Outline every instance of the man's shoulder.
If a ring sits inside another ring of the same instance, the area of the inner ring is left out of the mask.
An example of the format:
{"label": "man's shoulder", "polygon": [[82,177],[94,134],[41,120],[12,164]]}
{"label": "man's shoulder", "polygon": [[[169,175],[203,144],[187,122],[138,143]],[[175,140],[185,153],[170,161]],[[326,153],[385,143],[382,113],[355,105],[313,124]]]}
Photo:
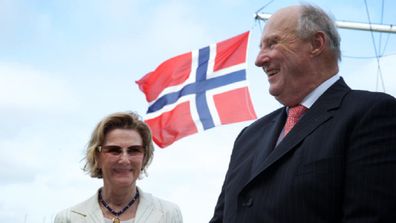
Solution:
{"label": "man's shoulder", "polygon": [[267,123],[271,122],[278,117],[285,111],[285,107],[281,107],[266,115],[262,117],[250,124],[247,128],[253,129],[259,127],[260,125],[261,127],[263,123]]}
{"label": "man's shoulder", "polygon": [[245,136],[252,137],[250,136],[257,135],[263,129],[265,129],[274,122],[284,113],[285,116],[286,116],[284,107],[282,107],[258,119],[246,127],[241,131],[237,137],[237,140],[244,137]]}
{"label": "man's shoulder", "polygon": [[346,93],[345,99],[347,103],[360,104],[370,104],[374,103],[385,102],[396,103],[396,99],[393,96],[386,93],[380,92],[376,92],[364,90],[351,90],[347,95]]}

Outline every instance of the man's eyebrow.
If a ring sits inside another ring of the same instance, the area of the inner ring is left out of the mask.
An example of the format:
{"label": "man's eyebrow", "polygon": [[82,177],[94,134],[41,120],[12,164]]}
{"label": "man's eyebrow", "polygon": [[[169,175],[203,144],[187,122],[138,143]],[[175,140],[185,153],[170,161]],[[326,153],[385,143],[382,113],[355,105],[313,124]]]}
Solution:
{"label": "man's eyebrow", "polygon": [[266,44],[270,41],[273,40],[279,40],[280,38],[280,36],[276,34],[271,34],[273,35],[265,36],[262,38],[261,38],[259,46],[261,48],[263,45],[263,43]]}
{"label": "man's eyebrow", "polygon": [[259,46],[260,48],[263,47],[263,43],[267,43],[266,42],[268,38],[269,37],[262,37],[260,40]]}

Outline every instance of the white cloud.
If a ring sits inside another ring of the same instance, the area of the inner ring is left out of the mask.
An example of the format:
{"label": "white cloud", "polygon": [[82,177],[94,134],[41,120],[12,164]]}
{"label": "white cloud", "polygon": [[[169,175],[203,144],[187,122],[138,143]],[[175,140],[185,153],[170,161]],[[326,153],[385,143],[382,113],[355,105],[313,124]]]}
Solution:
{"label": "white cloud", "polygon": [[[25,222],[23,218],[26,218],[27,222],[53,222],[53,218],[59,210],[66,208],[66,205],[71,205],[88,198],[91,192],[96,189],[95,181],[89,181],[83,175],[65,176],[68,183],[61,186],[56,182],[60,181],[63,182],[64,175],[44,173],[35,177],[34,180],[28,183],[17,183],[4,185],[0,185],[0,189],[2,192],[2,197],[0,203],[0,221],[5,222],[11,219],[15,222]],[[74,172],[72,166],[65,172]]]}
{"label": "white cloud", "polygon": [[[0,221],[12,220],[18,222],[31,222],[51,222],[56,212],[78,202],[87,197],[96,189],[99,182],[91,179],[81,169],[84,163],[80,162],[82,156],[83,146],[82,139],[78,137],[84,134],[85,129],[79,130],[78,127],[63,134],[59,131],[52,128],[41,127],[38,123],[34,126],[26,127],[22,129],[14,136],[9,139],[2,139],[0,142],[0,148],[2,155],[0,158],[0,174],[1,178],[0,185],[0,190],[2,194],[0,201]],[[66,134],[74,140],[69,140],[64,134]],[[60,125],[64,128],[70,128],[63,124]]]}
{"label": "white cloud", "polygon": [[36,111],[68,111],[76,109],[78,106],[78,98],[74,94],[71,87],[71,84],[61,78],[59,75],[39,70],[23,64],[13,63],[0,63],[0,108],[13,109],[26,109]]}

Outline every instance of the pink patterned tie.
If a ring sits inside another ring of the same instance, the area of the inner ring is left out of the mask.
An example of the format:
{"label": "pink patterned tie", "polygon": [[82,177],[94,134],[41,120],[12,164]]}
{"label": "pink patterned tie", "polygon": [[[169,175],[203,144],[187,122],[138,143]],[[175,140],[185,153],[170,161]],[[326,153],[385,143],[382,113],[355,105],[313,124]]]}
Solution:
{"label": "pink patterned tie", "polygon": [[288,116],[284,127],[284,131],[285,137],[289,132],[294,126],[298,121],[299,119],[308,109],[302,105],[296,105],[298,106],[290,107],[288,111]]}

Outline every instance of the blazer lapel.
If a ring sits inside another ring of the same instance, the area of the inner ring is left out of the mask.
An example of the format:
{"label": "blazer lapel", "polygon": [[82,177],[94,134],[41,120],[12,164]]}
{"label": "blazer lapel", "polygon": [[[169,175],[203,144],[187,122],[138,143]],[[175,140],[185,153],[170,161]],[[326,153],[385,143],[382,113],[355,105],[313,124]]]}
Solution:
{"label": "blazer lapel", "polygon": [[268,130],[269,132],[263,138],[263,143],[259,149],[263,150],[267,150],[269,148],[274,148],[270,153],[259,151],[258,156],[252,169],[252,174],[249,180],[245,186],[252,181],[261,173],[287,153],[293,149],[309,135],[313,131],[323,123],[332,118],[332,111],[340,106],[343,98],[350,90],[341,77],[337,82],[326,91],[314,104],[311,108],[301,119],[288,134],[274,149],[277,138],[278,139],[280,131],[285,121],[282,116],[278,116],[274,121],[273,125]]}
{"label": "blazer lapel", "polygon": [[77,206],[71,209],[72,214],[71,217],[71,222],[78,222],[93,223],[104,222],[104,218],[101,210],[98,203],[97,198],[97,192],[96,194],[84,202]]}
{"label": "blazer lapel", "polygon": [[147,193],[143,192],[140,188],[138,188],[140,195],[139,202],[137,210],[135,217],[135,222],[162,222],[163,216],[163,212],[156,208],[156,204],[155,204],[153,196],[149,193]]}

